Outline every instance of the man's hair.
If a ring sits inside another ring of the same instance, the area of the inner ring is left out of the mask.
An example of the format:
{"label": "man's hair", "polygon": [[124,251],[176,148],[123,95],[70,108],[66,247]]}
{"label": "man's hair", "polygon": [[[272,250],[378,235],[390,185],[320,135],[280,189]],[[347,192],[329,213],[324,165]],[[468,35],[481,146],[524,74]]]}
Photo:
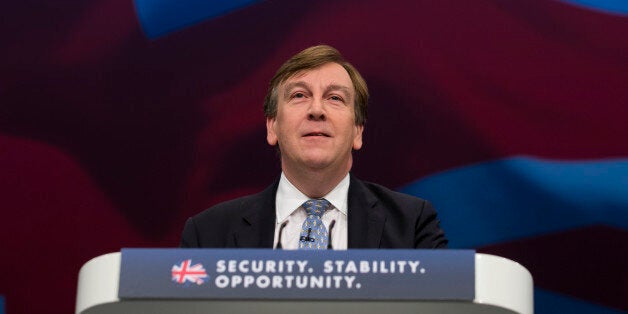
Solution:
{"label": "man's hair", "polygon": [[354,108],[356,125],[364,125],[367,117],[368,89],[365,81],[356,68],[346,61],[336,49],[330,46],[324,45],[309,47],[295,55],[283,64],[272,79],[264,101],[264,113],[267,118],[275,118],[277,114],[278,104],[278,90],[280,85],[292,77],[304,71],[314,69],[329,63],[336,63],[342,66],[348,73],[353,85],[355,92]]}

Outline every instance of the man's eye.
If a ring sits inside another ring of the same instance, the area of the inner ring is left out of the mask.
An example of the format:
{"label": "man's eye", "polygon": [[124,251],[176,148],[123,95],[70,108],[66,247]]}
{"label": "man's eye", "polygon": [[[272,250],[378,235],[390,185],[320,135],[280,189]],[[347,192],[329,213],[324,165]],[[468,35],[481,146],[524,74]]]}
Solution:
{"label": "man's eye", "polygon": [[342,101],[343,99],[341,97],[337,96],[331,96],[330,99],[336,101]]}
{"label": "man's eye", "polygon": [[302,98],[306,96],[303,93],[299,92],[295,93],[294,93],[292,97],[293,98]]}

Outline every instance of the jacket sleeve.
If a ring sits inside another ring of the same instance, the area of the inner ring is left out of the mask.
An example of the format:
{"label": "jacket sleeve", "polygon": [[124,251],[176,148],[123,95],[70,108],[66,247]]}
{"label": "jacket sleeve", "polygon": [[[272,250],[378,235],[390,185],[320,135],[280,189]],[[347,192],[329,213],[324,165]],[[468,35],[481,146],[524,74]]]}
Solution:
{"label": "jacket sleeve", "polygon": [[180,244],[180,248],[196,248],[200,247],[198,241],[197,230],[195,222],[193,216],[186,221],[186,222],[184,227]]}
{"label": "jacket sleeve", "polygon": [[419,218],[418,219],[415,226],[415,248],[422,248],[426,249],[439,248],[447,248],[448,241],[445,236],[444,232],[440,227],[440,222],[437,216],[438,215],[429,201],[424,201]]}

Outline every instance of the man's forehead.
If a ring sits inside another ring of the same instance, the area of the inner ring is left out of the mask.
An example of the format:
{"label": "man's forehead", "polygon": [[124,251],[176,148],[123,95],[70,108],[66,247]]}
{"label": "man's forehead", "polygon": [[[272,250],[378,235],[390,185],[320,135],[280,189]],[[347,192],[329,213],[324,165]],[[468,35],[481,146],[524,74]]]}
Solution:
{"label": "man's forehead", "polygon": [[339,64],[335,63],[327,63],[315,68],[299,71],[288,77],[280,84],[280,88],[290,88],[298,86],[303,87],[313,87],[307,81],[306,77],[313,72],[317,72],[325,77],[322,82],[324,88],[341,89],[345,89],[350,93],[354,91],[353,83],[346,69]]}

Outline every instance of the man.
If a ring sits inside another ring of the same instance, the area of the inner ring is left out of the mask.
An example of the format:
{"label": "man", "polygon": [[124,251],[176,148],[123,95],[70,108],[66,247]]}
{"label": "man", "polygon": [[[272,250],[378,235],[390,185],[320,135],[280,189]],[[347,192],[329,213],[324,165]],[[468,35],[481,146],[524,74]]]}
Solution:
{"label": "man", "polygon": [[264,105],[268,144],[279,147],[282,172],[279,180],[262,192],[216,205],[187,220],[181,242],[181,247],[226,247],[304,249],[391,248],[446,248],[447,242],[433,208],[426,200],[395,192],[378,185],[361,181],[349,173],[352,166],[352,151],[361,149],[368,98],[367,85],[356,69],[344,59],[336,49],[324,45],[307,48],[282,65],[271,81]]}

